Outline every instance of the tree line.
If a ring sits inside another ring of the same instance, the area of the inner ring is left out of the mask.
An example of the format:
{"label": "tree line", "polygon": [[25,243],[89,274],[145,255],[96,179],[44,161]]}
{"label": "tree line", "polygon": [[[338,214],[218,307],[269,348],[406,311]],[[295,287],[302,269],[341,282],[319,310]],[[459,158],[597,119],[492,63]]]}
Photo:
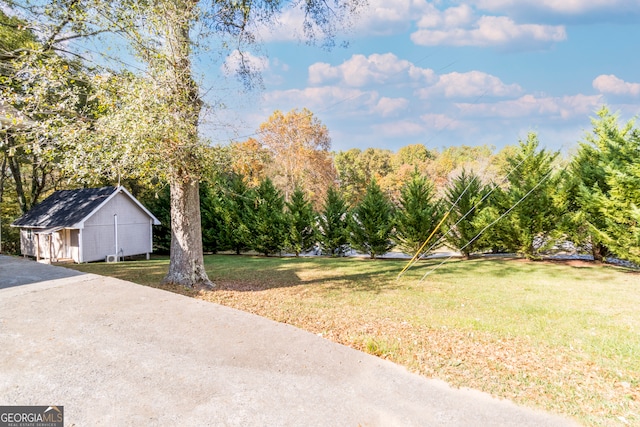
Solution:
{"label": "tree line", "polygon": [[[495,154],[485,147],[456,147],[439,153],[419,144],[401,148],[396,154],[385,150],[351,150],[324,154],[333,161],[333,180],[327,183],[320,200],[314,199],[317,190],[304,189],[305,179],[276,180],[284,170],[266,151],[266,146],[253,139],[254,166],[246,169],[246,159],[236,155],[238,146],[218,147],[218,158],[228,158],[200,187],[204,251],[257,252],[266,255],[288,252],[296,254],[309,251],[335,256],[354,249],[375,258],[395,249],[411,254],[427,255],[444,246],[468,257],[479,252],[506,252],[536,259],[552,249],[591,254],[597,261],[612,256],[640,264],[640,133],[632,121],[621,125],[617,116],[603,107],[593,120],[593,128],[570,158],[562,158],[560,152],[541,148],[537,135],[531,132],[526,139]],[[161,211],[167,195],[148,201]],[[284,173],[293,177],[292,169]]]}

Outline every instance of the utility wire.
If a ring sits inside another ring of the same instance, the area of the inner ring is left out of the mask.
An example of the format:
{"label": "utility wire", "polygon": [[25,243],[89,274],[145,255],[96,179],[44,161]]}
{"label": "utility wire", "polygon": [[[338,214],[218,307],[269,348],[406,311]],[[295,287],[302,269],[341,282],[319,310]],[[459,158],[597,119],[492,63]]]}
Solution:
{"label": "utility wire", "polygon": [[[459,249],[462,250],[467,247],[480,237],[485,231],[498,222],[507,215],[524,200],[536,189],[545,181],[548,179],[551,174],[556,170],[554,166],[544,177],[521,198],[512,206],[499,217],[486,226],[474,237],[466,244]],[[451,255],[434,267],[426,272],[418,282],[421,282],[430,274],[451,259],[454,255]]]}
{"label": "utility wire", "polygon": [[[441,244],[444,239],[451,233],[453,229],[471,214],[476,207],[481,205],[500,185],[505,182],[512,173],[521,166],[526,159],[534,153],[531,152],[522,158],[522,160],[507,173],[502,179],[499,184],[494,184],[492,189],[483,196],[476,206],[468,211],[445,233],[432,244],[424,253],[429,253],[436,247]],[[397,278],[399,279],[406,270],[422,259],[422,255],[419,254],[430,239],[431,235],[425,243],[411,260],[399,274]],[[472,179],[464,190],[452,205],[452,206],[446,214],[445,217],[449,215],[461,198],[466,192],[477,177],[475,174],[473,179]],[[486,177],[488,166],[485,169],[484,174]],[[471,242],[468,242],[462,249],[466,248]],[[439,224],[434,231],[438,229],[441,224]]]}
{"label": "utility wire", "polygon": [[[429,236],[423,244],[418,250],[414,256],[407,264],[398,275],[397,278],[398,279],[402,276],[404,272],[408,269],[416,262],[420,259],[421,252],[429,241],[441,226],[460,200],[470,187],[478,176],[474,175],[473,179],[470,181],[464,190],[458,197],[455,201]],[[432,248],[429,248],[428,252]]]}

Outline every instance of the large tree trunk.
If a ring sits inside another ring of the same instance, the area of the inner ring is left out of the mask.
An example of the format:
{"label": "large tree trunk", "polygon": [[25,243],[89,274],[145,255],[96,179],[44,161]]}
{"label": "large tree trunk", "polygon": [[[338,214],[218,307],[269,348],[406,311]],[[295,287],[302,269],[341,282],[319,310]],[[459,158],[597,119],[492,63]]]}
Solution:
{"label": "large tree trunk", "polygon": [[592,244],[592,255],[594,259],[594,261],[599,262],[603,262],[605,257],[606,256],[608,251],[606,247],[602,244],[600,243],[596,243],[592,242],[594,241],[593,237],[591,238]]}
{"label": "large tree trunk", "polygon": [[202,107],[198,86],[192,76],[190,57],[191,50],[190,29],[195,18],[196,0],[174,1],[163,3],[166,50],[166,59],[162,70],[169,86],[171,95],[167,101],[169,108],[173,110],[173,116],[178,119],[175,125],[179,130],[177,138],[168,141],[170,169],[171,238],[169,271],[163,282],[180,285],[195,289],[211,289],[215,286],[208,278],[204,267],[199,192],[199,180],[201,167],[198,152],[199,148],[198,133],[199,114]]}
{"label": "large tree trunk", "polygon": [[176,284],[196,289],[211,289],[215,286],[209,279],[205,271],[203,258],[199,190],[199,185],[197,181],[189,178],[181,177],[173,177],[171,184],[171,239],[169,272],[162,283],[169,284]]}

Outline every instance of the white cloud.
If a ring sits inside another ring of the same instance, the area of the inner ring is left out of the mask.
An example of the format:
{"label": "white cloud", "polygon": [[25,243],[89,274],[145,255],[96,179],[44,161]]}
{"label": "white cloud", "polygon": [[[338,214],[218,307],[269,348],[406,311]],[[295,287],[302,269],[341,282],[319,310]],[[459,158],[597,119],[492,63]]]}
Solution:
{"label": "white cloud", "polygon": [[428,130],[424,125],[408,120],[400,120],[402,121],[389,122],[377,124],[372,127],[376,134],[382,135],[385,137],[391,137],[396,138],[409,137],[423,134]]}
{"label": "white cloud", "polygon": [[252,71],[261,73],[270,69],[269,58],[256,56],[248,52],[244,52],[241,54],[238,50],[234,50],[227,58],[221,68],[223,73],[230,75],[237,74],[241,69],[243,62],[246,68],[247,66]]}
{"label": "white cloud", "polygon": [[441,94],[448,98],[461,97],[475,97],[488,96],[499,97],[516,96],[522,93],[522,88],[516,84],[505,84],[497,77],[478,71],[470,71],[472,72],[462,73],[455,72],[447,74],[441,75],[438,80],[433,86],[419,90],[417,93],[421,99],[427,99],[432,96]]}
{"label": "white cloud", "polygon": [[266,104],[279,106],[278,108],[285,110],[292,108],[308,107],[315,112],[329,111],[340,116],[362,116],[389,117],[394,116],[409,106],[409,99],[382,97],[375,91],[364,91],[356,89],[342,88],[335,86],[325,86],[321,87],[311,87],[303,89],[295,89],[283,91],[274,91],[264,94],[264,100]]}
{"label": "white cloud", "polygon": [[473,9],[467,5],[460,5],[462,6],[448,8],[442,12],[435,10],[422,16],[422,17],[417,24],[419,28],[433,28],[438,27],[453,28],[470,25],[474,19]]}
{"label": "white cloud", "polygon": [[536,9],[559,14],[583,14],[598,10],[606,9],[627,8],[635,6],[640,6],[640,1],[636,0],[478,0],[474,2],[481,9],[492,11],[499,11],[512,10],[517,8]]}
{"label": "white cloud", "polygon": [[411,22],[422,16],[431,16],[438,13],[436,7],[430,2],[423,0],[369,0],[369,3],[358,17],[356,23],[356,32],[360,35],[388,35],[404,31],[410,27]]}
{"label": "white cloud", "polygon": [[367,57],[363,55],[354,55],[340,65],[335,67],[325,63],[317,63],[309,66],[309,82],[315,85],[337,80],[344,84],[354,87],[360,87],[372,84],[382,84],[393,80],[400,81],[413,80],[432,81],[435,75],[433,70],[418,67],[405,60],[401,60],[391,52],[384,54],[373,54]]}
{"label": "white cloud", "polygon": [[536,97],[533,95],[528,94],[514,100],[508,100],[495,103],[457,103],[455,104],[463,115],[468,116],[502,118],[517,118],[538,116],[542,116],[554,119],[561,119],[566,120],[572,118],[578,117],[582,118],[590,114],[601,105],[601,96],[596,96],[578,95],[558,97]]}
{"label": "white cloud", "polygon": [[600,75],[593,80],[592,84],[595,89],[604,94],[623,95],[630,95],[635,97],[640,95],[640,83],[629,83],[613,75]]}
{"label": "white cloud", "polygon": [[367,92],[356,89],[342,88],[335,86],[324,86],[320,87],[310,87],[303,89],[293,89],[281,91],[274,91],[265,93],[264,98],[265,103],[269,105],[285,105],[285,107],[278,107],[284,109],[306,107],[315,111],[330,108],[334,110],[339,107],[343,109],[361,108],[363,105],[374,106],[378,99],[377,93],[373,92]]}
{"label": "white cloud", "polygon": [[461,128],[465,127],[463,123],[449,116],[442,114],[425,114],[420,116],[421,120],[430,128],[438,131],[447,129],[452,130]]}
{"label": "white cloud", "polygon": [[388,117],[394,115],[399,112],[407,108],[409,104],[408,100],[404,98],[395,98],[381,97],[378,102],[372,110],[377,113],[383,117]]}
{"label": "white cloud", "polygon": [[490,46],[513,47],[521,46],[528,47],[537,47],[549,45],[566,39],[566,32],[564,26],[557,26],[534,24],[518,24],[509,17],[501,16],[482,16],[467,27],[450,27],[444,20],[442,25],[432,22],[421,21],[424,25],[411,35],[411,40],[418,45],[429,46],[442,45],[486,47]]}

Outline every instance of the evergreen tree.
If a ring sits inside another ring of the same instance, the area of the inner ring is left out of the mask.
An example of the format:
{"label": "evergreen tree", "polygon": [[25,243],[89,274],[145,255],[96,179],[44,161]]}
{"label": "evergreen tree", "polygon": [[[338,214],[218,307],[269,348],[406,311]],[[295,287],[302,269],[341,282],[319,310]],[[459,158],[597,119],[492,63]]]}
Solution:
{"label": "evergreen tree", "polygon": [[315,215],[310,201],[306,200],[304,192],[300,188],[296,188],[291,197],[291,201],[287,203],[287,209],[289,225],[288,244],[297,256],[303,251],[307,251],[311,249],[315,242],[315,238],[314,223]]}
{"label": "evergreen tree", "polygon": [[350,241],[353,247],[360,251],[369,253],[371,258],[375,259],[377,255],[382,255],[386,253],[396,245],[392,241],[394,226],[394,209],[389,199],[381,190],[374,178],[369,185],[363,199],[354,209],[350,219],[348,228],[350,235]]}
{"label": "evergreen tree", "polygon": [[346,249],[348,242],[348,234],[347,230],[348,222],[347,218],[348,212],[348,208],[346,202],[337,190],[333,187],[329,187],[323,209],[318,216],[317,225],[318,236],[323,252],[334,256],[342,254]]}
{"label": "evergreen tree", "polygon": [[482,208],[487,205],[486,200],[483,201],[489,190],[481,181],[479,176],[472,172],[467,172],[464,168],[461,173],[449,183],[445,191],[445,199],[452,208],[447,220],[449,227],[446,236],[447,243],[452,247],[460,251],[464,257],[468,258],[480,245],[480,239],[473,240],[481,229],[475,221]]}
{"label": "evergreen tree", "polygon": [[[400,207],[396,214],[395,222],[396,226],[396,239],[399,243],[400,249],[409,254],[416,254],[432,233],[441,220],[443,213],[443,205],[441,201],[436,200],[433,183],[424,176],[415,173],[410,181],[401,188]],[[431,242],[437,242],[442,236],[442,231],[437,231],[432,237]],[[430,245],[427,245],[420,255],[426,255]]]}
{"label": "evergreen tree", "polygon": [[254,212],[251,230],[252,230],[252,235],[251,245],[252,249],[267,256],[279,252],[284,248],[287,235],[288,227],[287,219],[284,210],[285,203],[282,193],[275,187],[270,179],[266,178],[255,191],[256,198],[255,199]]}
{"label": "evergreen tree", "polygon": [[153,231],[153,252],[160,254],[169,254],[171,238],[171,230],[170,226],[171,222],[170,213],[170,194],[168,186],[164,186],[156,191],[152,190],[147,192],[139,197],[140,202],[162,223],[158,226],[154,226]]}
{"label": "evergreen tree", "polygon": [[634,128],[634,122],[630,121],[621,127],[618,123],[618,117],[604,108],[598,112],[598,118],[593,121],[594,131],[580,144],[580,148],[571,165],[576,190],[573,195],[573,223],[577,230],[584,231],[592,248],[594,259],[601,260],[610,252],[621,258],[636,262],[640,262],[640,182],[640,132]]}
{"label": "evergreen tree", "polygon": [[503,198],[497,198],[502,204],[499,210],[501,214],[511,209],[510,213],[502,220],[508,222],[508,227],[501,228],[506,234],[499,239],[506,245],[506,249],[520,253],[529,258],[534,257],[539,250],[541,244],[546,243],[560,219],[561,214],[554,200],[557,187],[560,181],[559,175],[553,175],[553,164],[559,153],[539,148],[539,141],[535,133],[530,133],[526,141],[520,141],[518,149],[515,153],[507,158],[507,164],[510,172],[508,176],[509,187],[505,192]]}
{"label": "evergreen tree", "polygon": [[235,251],[239,255],[242,251],[246,251],[251,247],[253,215],[254,215],[254,202],[255,196],[253,191],[247,187],[242,176],[234,174],[225,180],[218,180],[222,185],[223,192],[221,202],[224,227],[222,231],[224,236],[221,240],[225,242],[224,249],[230,249]]}
{"label": "evergreen tree", "polygon": [[218,253],[218,251],[227,249],[229,244],[227,236],[227,224],[225,223],[226,209],[223,190],[219,185],[203,182],[200,186],[201,216],[203,249],[206,252]]}

